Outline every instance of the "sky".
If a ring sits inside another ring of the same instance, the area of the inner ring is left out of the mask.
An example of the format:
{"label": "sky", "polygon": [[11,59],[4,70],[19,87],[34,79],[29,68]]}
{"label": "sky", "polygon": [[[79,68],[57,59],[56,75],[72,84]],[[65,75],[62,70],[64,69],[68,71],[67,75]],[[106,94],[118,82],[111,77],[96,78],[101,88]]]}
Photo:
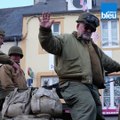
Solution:
{"label": "sky", "polygon": [[10,8],[17,7],[26,6],[33,5],[34,1],[35,0],[0,0],[0,9],[5,8]]}

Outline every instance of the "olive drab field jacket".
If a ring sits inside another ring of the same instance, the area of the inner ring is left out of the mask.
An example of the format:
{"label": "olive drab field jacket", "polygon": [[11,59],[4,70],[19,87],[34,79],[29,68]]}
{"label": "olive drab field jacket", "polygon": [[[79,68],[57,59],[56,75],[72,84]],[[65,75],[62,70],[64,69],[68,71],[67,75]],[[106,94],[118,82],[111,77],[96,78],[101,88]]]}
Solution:
{"label": "olive drab field jacket", "polygon": [[0,53],[0,64],[8,64],[12,65],[13,63],[10,59],[8,55],[4,54],[1,50]]}
{"label": "olive drab field jacket", "polygon": [[[60,79],[60,82],[62,82],[62,80],[73,78],[80,78],[80,82],[90,84],[92,84],[92,75],[91,62],[89,52],[82,39],[75,39],[77,38],[73,35],[75,34],[65,34],[57,36],[53,36],[51,30],[46,28],[40,27],[39,36],[39,40],[41,45],[46,51],[55,55],[55,70],[57,74]],[[101,63],[103,78],[104,76],[104,71],[110,71],[108,72],[119,71],[120,69],[120,64],[119,64],[103,53],[99,47],[93,43],[92,43],[94,48],[96,52],[99,57]]]}

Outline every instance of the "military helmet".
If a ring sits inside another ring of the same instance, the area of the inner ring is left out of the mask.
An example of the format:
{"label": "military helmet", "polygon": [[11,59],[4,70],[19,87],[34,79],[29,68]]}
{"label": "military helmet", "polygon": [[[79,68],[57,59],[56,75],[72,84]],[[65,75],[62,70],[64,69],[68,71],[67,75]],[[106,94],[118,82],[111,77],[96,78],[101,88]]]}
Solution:
{"label": "military helmet", "polygon": [[5,31],[4,30],[0,28],[0,35],[4,37],[5,35]]}
{"label": "military helmet", "polygon": [[8,54],[10,56],[15,54],[20,55],[21,59],[23,56],[23,52],[21,48],[17,46],[13,46],[9,49]]}
{"label": "military helmet", "polygon": [[99,26],[99,19],[95,16],[92,14],[88,12],[84,13],[80,14],[80,15],[76,21],[77,23],[81,22],[85,22],[84,23],[91,27],[92,32],[95,32],[97,27]]}

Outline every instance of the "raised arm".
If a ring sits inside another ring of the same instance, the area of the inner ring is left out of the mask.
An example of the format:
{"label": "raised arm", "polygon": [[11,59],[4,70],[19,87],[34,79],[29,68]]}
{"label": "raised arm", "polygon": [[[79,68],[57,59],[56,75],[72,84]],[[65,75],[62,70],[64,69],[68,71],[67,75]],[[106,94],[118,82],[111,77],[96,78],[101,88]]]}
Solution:
{"label": "raised arm", "polygon": [[42,16],[38,17],[39,23],[40,21],[39,36],[39,40],[42,47],[44,49],[48,52],[56,55],[60,55],[61,54],[62,46],[62,38],[57,36],[54,36],[52,33],[51,27],[54,22],[54,20],[51,20],[50,17],[50,13],[46,13],[48,12],[44,13],[43,12]]}

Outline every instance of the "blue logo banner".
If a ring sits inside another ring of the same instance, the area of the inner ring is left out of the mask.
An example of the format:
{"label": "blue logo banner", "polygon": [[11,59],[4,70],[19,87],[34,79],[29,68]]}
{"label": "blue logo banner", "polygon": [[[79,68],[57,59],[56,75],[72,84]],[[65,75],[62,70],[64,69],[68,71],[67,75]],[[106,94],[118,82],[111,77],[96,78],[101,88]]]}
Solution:
{"label": "blue logo banner", "polygon": [[117,17],[117,3],[102,3],[101,6],[101,19],[116,19]]}

